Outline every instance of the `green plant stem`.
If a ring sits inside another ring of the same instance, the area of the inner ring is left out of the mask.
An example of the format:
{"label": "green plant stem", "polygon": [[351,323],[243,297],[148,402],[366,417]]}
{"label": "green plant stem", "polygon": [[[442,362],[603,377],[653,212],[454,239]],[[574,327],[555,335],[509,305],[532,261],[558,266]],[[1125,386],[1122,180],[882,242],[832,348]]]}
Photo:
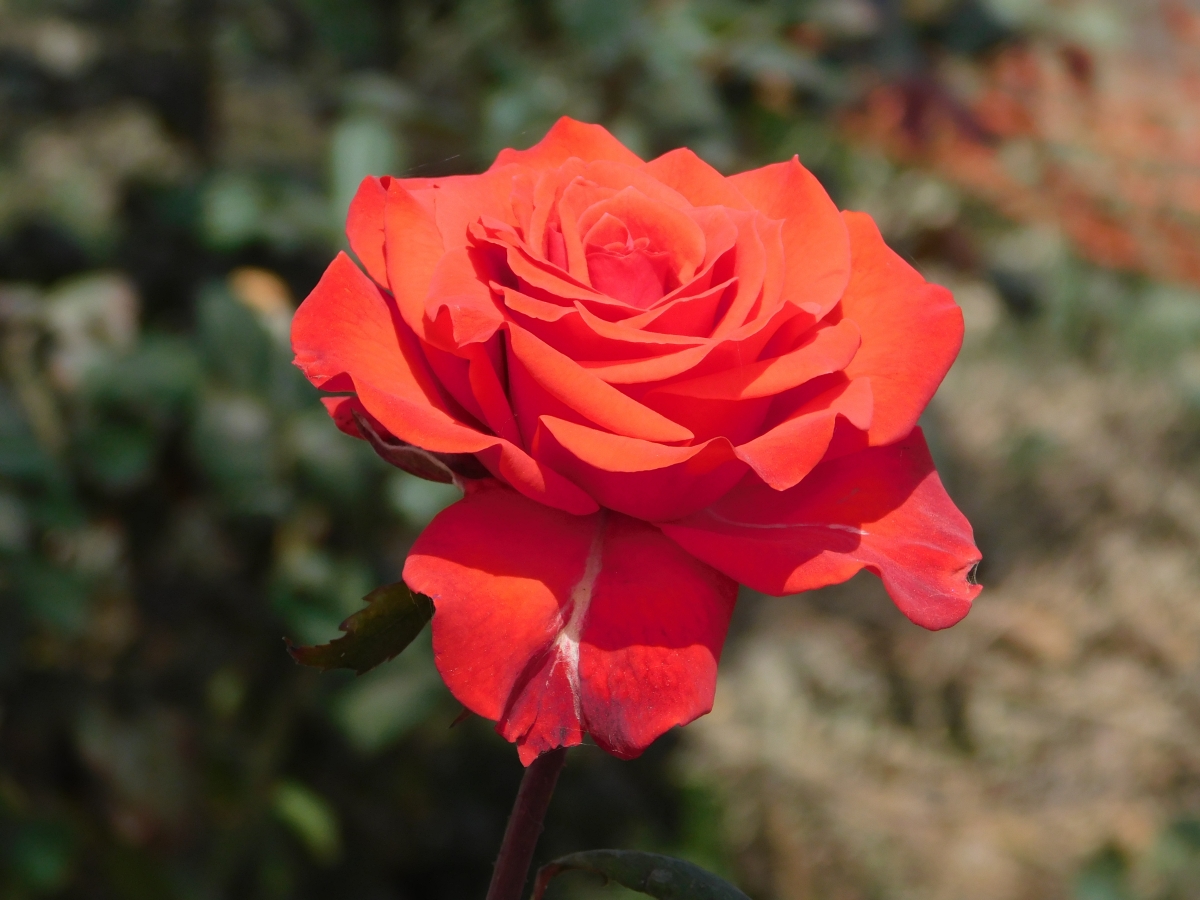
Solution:
{"label": "green plant stem", "polygon": [[543,821],[556,784],[566,760],[566,748],[560,748],[542,754],[526,770],[511,813],[493,873],[486,900],[520,900],[529,872],[537,842],[543,829]]}

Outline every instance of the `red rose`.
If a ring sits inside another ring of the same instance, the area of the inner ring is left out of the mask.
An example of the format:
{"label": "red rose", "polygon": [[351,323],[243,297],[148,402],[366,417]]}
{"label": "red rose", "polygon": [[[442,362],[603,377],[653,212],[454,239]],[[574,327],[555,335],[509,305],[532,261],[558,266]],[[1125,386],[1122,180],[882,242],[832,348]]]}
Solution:
{"label": "red rose", "polygon": [[427,472],[472,466],[493,478],[462,479],[467,496],[438,516],[418,539],[403,570],[406,583],[434,600],[434,646],[438,668],[454,695],[517,744],[523,761],[590,735],[612,754],[634,757],[663,732],[711,709],[717,663],[739,583],[777,596],[843,581],[865,566],[880,576],[904,615],[927,628],[945,628],[962,618],[980,589],[967,577],[979,558],[968,523],[943,490],[916,422],[960,348],[963,319],[949,292],[926,282],[885,245],[868,215],[839,212],[815,178],[795,160],[725,178],[685,148],[644,163],[602,128],[564,119],[532,150],[503,152],[483,175],[425,179],[368,178],[351,206],[347,234],[369,278],[342,254],[296,313],[292,331],[297,364],[317,387],[343,395],[325,401],[341,429],[360,437],[360,421],[385,452],[407,468],[425,451]]}

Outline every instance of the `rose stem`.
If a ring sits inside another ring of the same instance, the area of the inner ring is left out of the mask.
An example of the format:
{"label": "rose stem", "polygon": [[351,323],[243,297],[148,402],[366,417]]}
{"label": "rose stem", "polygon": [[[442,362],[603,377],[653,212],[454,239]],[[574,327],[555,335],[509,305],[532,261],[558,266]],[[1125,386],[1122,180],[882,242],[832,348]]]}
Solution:
{"label": "rose stem", "polygon": [[543,829],[543,821],[557,781],[566,759],[566,748],[560,748],[544,753],[526,768],[507,826],[487,895],[487,900],[520,900],[526,881],[538,839]]}

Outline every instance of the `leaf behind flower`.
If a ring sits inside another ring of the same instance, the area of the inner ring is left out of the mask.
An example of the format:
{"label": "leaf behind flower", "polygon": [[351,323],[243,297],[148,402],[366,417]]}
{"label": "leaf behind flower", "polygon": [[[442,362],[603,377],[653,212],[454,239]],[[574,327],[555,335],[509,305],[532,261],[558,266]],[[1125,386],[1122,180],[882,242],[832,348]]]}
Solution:
{"label": "leaf behind flower", "polygon": [[402,582],[376,588],[365,597],[366,607],[345,620],[340,627],[346,634],[328,643],[314,646],[288,646],[288,651],[297,662],[326,671],[336,668],[347,668],[362,674],[395,657],[409,645],[432,617],[434,609],[432,602],[428,597],[413,592]]}

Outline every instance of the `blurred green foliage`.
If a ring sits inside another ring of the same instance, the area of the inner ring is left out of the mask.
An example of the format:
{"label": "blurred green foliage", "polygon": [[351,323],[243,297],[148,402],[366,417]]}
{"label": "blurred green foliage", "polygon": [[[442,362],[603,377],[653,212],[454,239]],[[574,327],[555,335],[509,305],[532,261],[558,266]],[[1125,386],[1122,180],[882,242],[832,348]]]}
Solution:
{"label": "blurred green foliage", "polygon": [[[560,114],[603,122],[635,151],[650,156],[685,143],[724,171],[800,154],[842,203],[906,211],[887,234],[901,250],[928,259],[950,258],[965,227],[984,248],[981,261],[1004,302],[1005,325],[994,337],[1035,358],[1044,349],[1160,367],[1200,341],[1199,305],[1190,293],[1092,269],[1061,247],[1040,244],[934,181],[912,181],[879,155],[847,144],[835,118],[873,83],[919,76],[931,55],[978,56],[1021,34],[1003,3],[821,0],[8,0],[0,5],[0,819],[0,898],[453,898],[481,896],[520,772],[514,752],[477,719],[450,730],[458,709],[435,676],[427,635],[398,659],[361,678],[301,670],[286,655],[282,636],[308,643],[329,640],[370,589],[396,579],[410,540],[455,493],[392,469],[334,428],[289,358],[288,317],[341,243],[340,222],[356,184],[368,172],[429,176],[481,170],[500,147],[531,145]],[[575,751],[552,810],[542,859],[594,846],[633,846],[683,855],[732,878],[715,790],[680,777],[670,736],[635,763],[618,762],[589,747]],[[1196,837],[1185,823],[1162,840],[1161,871],[1194,887]],[[1079,877],[1080,898],[1123,897],[1127,864],[1118,856],[1100,858]],[[1045,450],[1032,439],[1013,447],[1014,465]],[[1168,884],[1156,897],[1186,896]]]}

